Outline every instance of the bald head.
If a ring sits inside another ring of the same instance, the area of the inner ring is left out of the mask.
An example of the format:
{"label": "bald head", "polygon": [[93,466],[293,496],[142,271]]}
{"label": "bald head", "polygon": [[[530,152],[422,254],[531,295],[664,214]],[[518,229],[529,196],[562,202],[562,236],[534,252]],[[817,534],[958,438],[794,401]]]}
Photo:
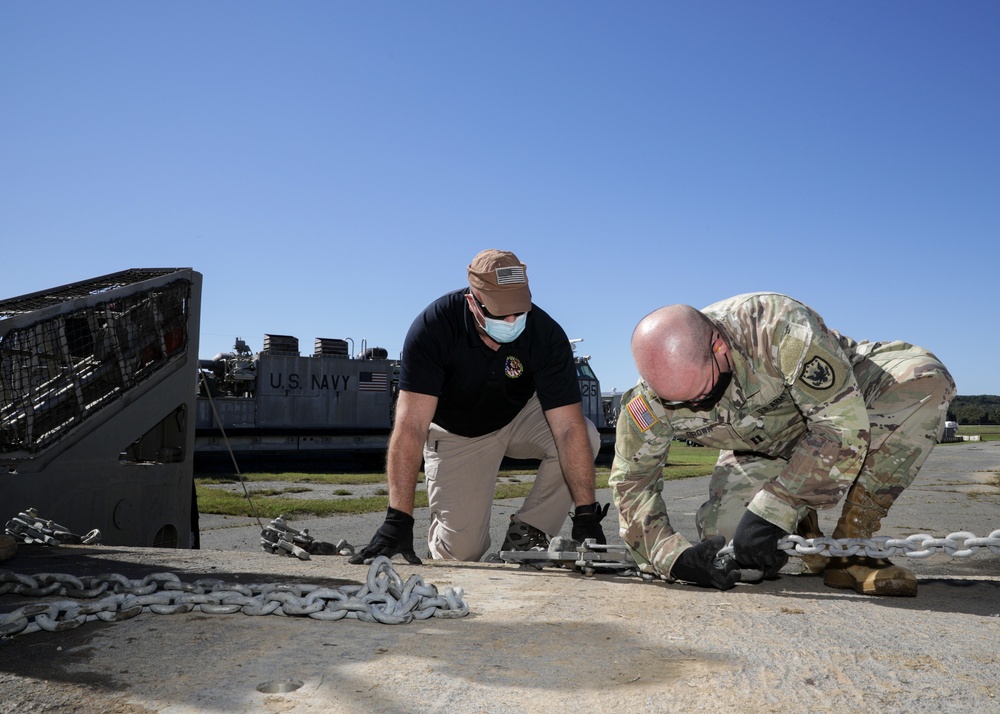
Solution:
{"label": "bald head", "polygon": [[695,389],[701,388],[706,366],[712,360],[709,345],[715,327],[699,310],[687,305],[670,305],[652,312],[639,322],[633,333],[631,343],[633,357],[640,377],[663,399],[682,401],[698,393]]}

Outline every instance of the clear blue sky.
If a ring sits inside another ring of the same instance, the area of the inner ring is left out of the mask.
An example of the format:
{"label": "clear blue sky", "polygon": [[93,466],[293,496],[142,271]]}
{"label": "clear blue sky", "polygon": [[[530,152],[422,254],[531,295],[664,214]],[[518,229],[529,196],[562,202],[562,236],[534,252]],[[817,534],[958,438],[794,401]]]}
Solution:
{"label": "clear blue sky", "polygon": [[237,336],[259,351],[266,333],[295,335],[308,354],[316,337],[353,339],[398,355],[410,320],[434,297],[465,285],[465,268],[475,253],[488,246],[513,250],[526,262],[535,302],[553,315],[589,356],[606,392],[635,383],[628,338],[639,318],[665,303],[703,305],[749,290],[783,291],[814,306],[832,326],[857,339],[904,339],[934,350],[952,370],[961,394],[1000,394],[1000,247],[1000,4],[993,2],[468,2],[64,2],[5,0],[0,6],[0,233],[3,249],[2,299],[134,267],[192,267],[204,274],[200,356],[230,350]]}

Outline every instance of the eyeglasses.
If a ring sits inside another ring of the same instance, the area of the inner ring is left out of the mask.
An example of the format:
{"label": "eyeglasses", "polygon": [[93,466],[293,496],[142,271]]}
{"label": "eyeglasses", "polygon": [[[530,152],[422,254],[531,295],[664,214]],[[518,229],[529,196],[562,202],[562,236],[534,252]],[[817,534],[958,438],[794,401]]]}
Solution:
{"label": "eyeglasses", "polygon": [[717,333],[713,331],[710,336],[709,351],[711,360],[713,367],[713,379],[709,388],[704,392],[693,399],[674,401],[660,399],[661,403],[667,406],[672,406],[689,405],[697,407],[709,397],[714,391],[722,374],[715,351],[712,350],[712,346],[715,342]]}
{"label": "eyeglasses", "polygon": [[512,313],[508,315],[499,316],[495,315],[488,311],[484,304],[472,293],[470,292],[471,297],[486,318],[498,320],[503,320],[508,317],[518,317],[525,314],[524,312]]}

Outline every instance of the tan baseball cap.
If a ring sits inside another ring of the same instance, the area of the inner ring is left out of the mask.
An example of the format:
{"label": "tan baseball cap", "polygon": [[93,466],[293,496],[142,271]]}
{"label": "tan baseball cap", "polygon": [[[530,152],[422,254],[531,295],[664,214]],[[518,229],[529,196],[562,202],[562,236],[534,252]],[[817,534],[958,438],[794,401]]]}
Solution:
{"label": "tan baseball cap", "polygon": [[525,266],[512,252],[493,249],[488,249],[477,254],[468,268],[469,285],[477,290],[488,312],[495,316],[504,316],[516,313],[528,312],[531,308],[531,294],[529,289]]}

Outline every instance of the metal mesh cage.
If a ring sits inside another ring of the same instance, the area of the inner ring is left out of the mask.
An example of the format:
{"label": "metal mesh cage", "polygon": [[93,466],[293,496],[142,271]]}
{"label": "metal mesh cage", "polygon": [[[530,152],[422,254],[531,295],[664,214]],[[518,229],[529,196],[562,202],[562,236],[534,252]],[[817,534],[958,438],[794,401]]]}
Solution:
{"label": "metal mesh cage", "polygon": [[129,269],[101,277],[69,284],[56,288],[0,301],[0,318],[4,318],[37,311],[56,305],[62,305],[68,302],[97,295],[121,288],[131,286],[140,282],[177,272],[176,268],[166,268],[162,269]]}
{"label": "metal mesh cage", "polygon": [[[64,304],[68,310],[25,326],[15,327],[0,336],[0,453],[23,451],[31,453],[41,450],[187,350],[191,283],[184,280],[73,309],[67,302],[83,296],[93,296],[130,282],[124,272],[104,286],[95,287],[93,282],[61,288],[59,293],[37,294],[0,303],[0,314],[7,316]],[[147,271],[138,277],[150,277]]]}

